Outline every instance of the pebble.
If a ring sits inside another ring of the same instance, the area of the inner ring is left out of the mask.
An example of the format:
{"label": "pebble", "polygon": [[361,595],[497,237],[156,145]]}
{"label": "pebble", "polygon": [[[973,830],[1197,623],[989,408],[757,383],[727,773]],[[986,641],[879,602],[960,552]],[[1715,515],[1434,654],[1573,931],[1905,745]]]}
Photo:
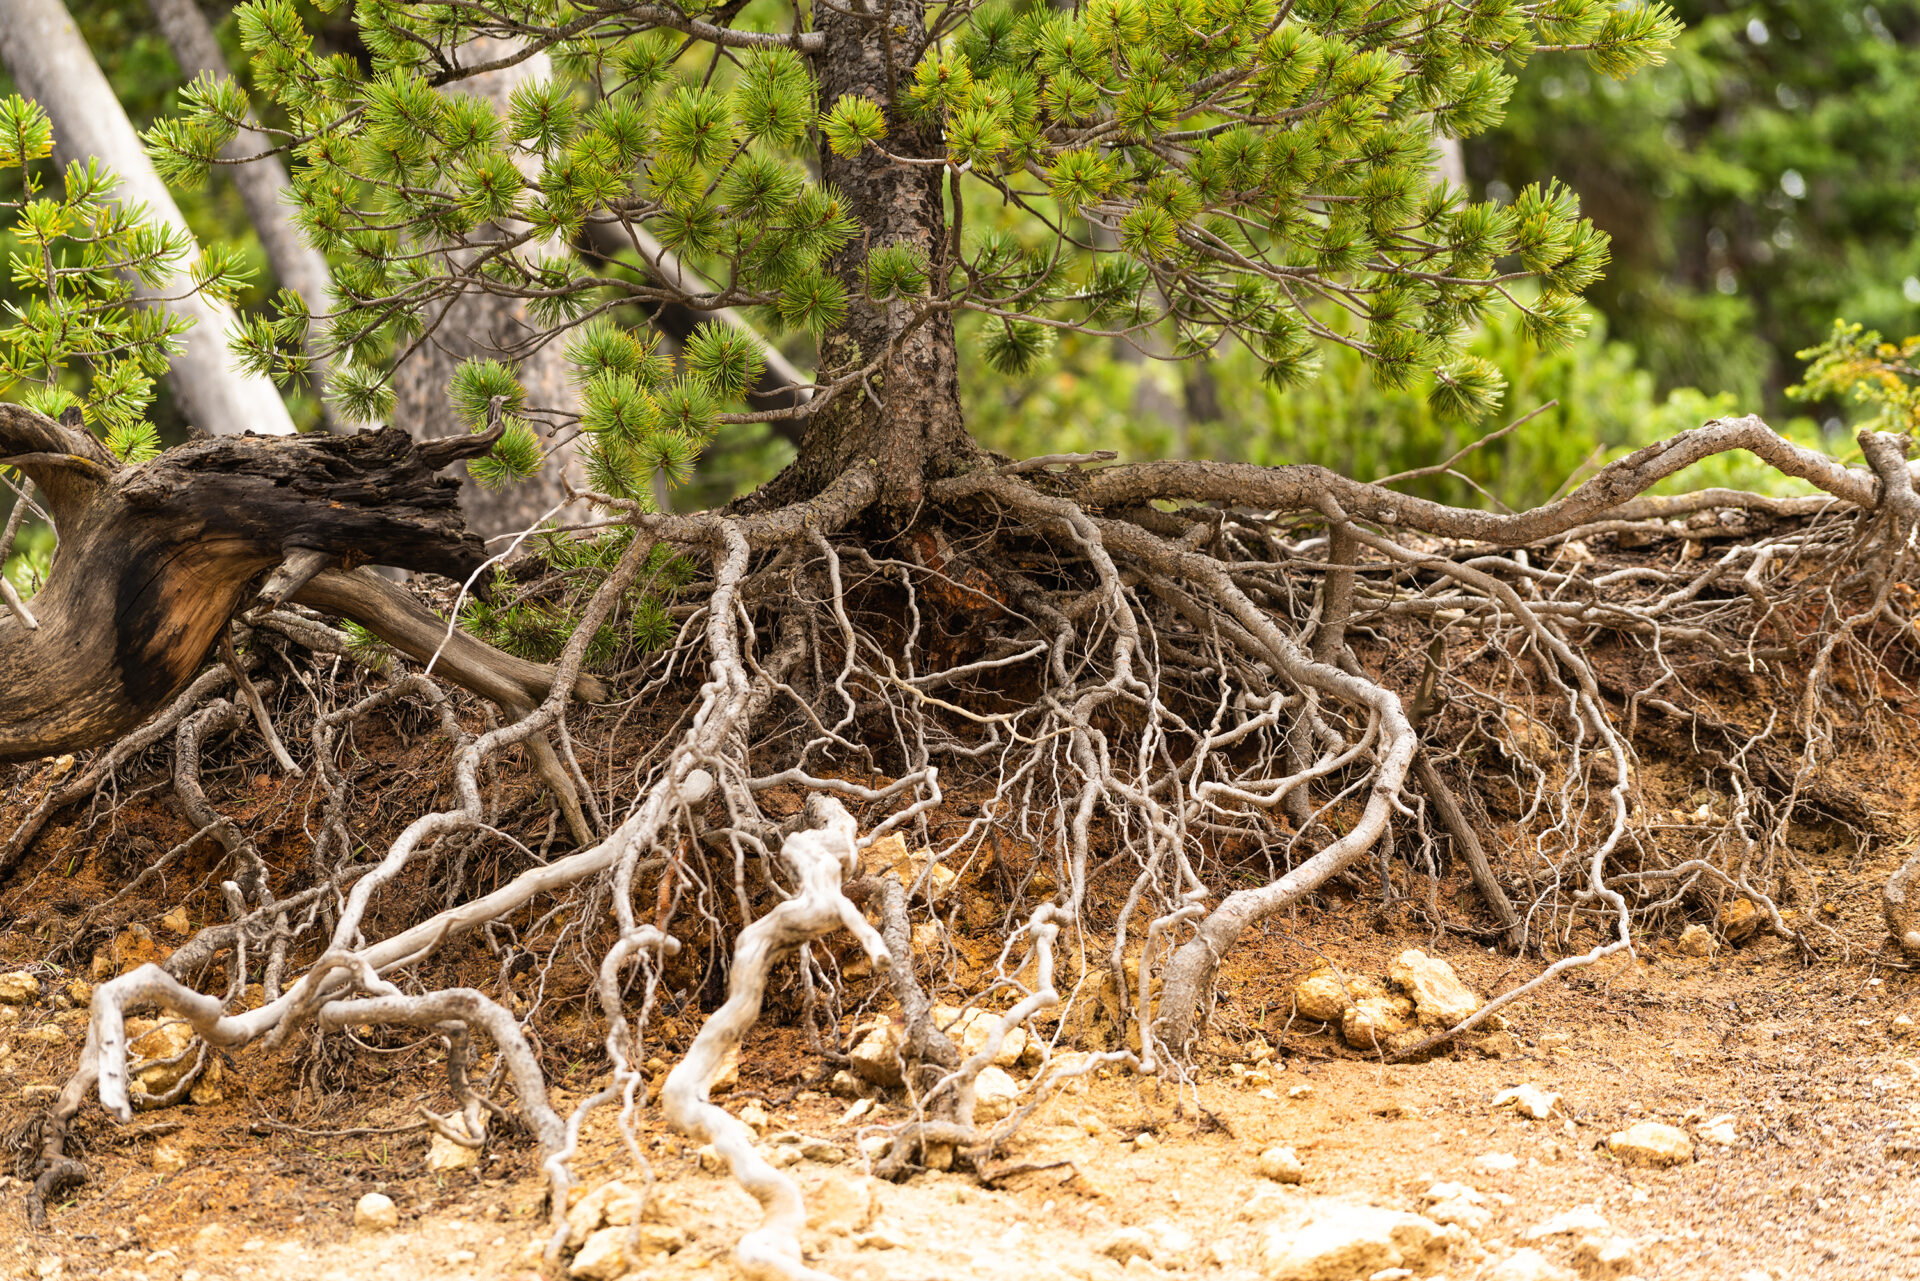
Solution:
{"label": "pebble", "polygon": [[1293,990],[1295,1010],[1300,1017],[1318,1022],[1337,1022],[1341,1019],[1349,1003],[1349,995],[1345,984],[1339,975],[1331,969],[1320,969],[1297,981]]}
{"label": "pebble", "polygon": [[1480,1174],[1495,1174],[1508,1172],[1517,1168],[1519,1164],[1517,1156],[1507,1153],[1487,1153],[1475,1158],[1472,1165],[1474,1172]]}
{"label": "pebble", "polygon": [[[463,1145],[435,1131],[425,1161],[426,1168],[431,1172],[444,1173],[473,1168],[479,1165],[481,1157],[480,1148]],[[453,1125],[462,1125],[457,1118]]]}
{"label": "pebble", "polygon": [[813,1230],[842,1235],[858,1233],[868,1229],[876,1216],[878,1208],[875,1192],[877,1181],[869,1177],[834,1173],[827,1176],[807,1197],[807,1226]]}
{"label": "pebble", "polygon": [[1492,1105],[1493,1109],[1511,1108],[1522,1115],[1537,1120],[1547,1120],[1559,1105],[1561,1097],[1558,1093],[1545,1091],[1529,1083],[1502,1091],[1493,1098]]}
{"label": "pebble", "polygon": [[13,1005],[27,1005],[38,999],[41,992],[40,983],[34,975],[24,970],[0,974],[0,1004]]}
{"label": "pebble", "polygon": [[1683,954],[1694,957],[1706,957],[1712,954],[1714,947],[1714,941],[1710,932],[1702,925],[1695,923],[1685,927],[1678,942],[1678,948]]}
{"label": "pebble", "polygon": [[1670,1166],[1690,1162],[1694,1157],[1693,1145],[1683,1130],[1661,1123],[1648,1121],[1636,1124],[1623,1131],[1613,1133],[1607,1140],[1608,1149],[1626,1165]]}
{"label": "pebble", "polygon": [[1411,998],[1419,1023],[1431,1027],[1451,1027],[1463,1021],[1477,1011],[1481,1004],[1479,997],[1463,984],[1449,963],[1413,948],[1400,953],[1393,961],[1389,971],[1389,981]]}
{"label": "pebble", "polygon": [[150,1165],[156,1171],[162,1173],[173,1173],[185,1169],[190,1162],[189,1151],[185,1146],[168,1138],[161,1138],[154,1145],[149,1154]]}
{"label": "pebble", "polygon": [[1110,1234],[1096,1245],[1097,1252],[1124,1265],[1136,1256],[1151,1260],[1154,1249],[1153,1239],[1145,1229],[1137,1227],[1124,1227]]}
{"label": "pebble", "polygon": [[1591,1233],[1604,1233],[1610,1231],[1610,1224],[1592,1205],[1578,1207],[1555,1216],[1526,1230],[1523,1235],[1525,1240],[1536,1241],[1552,1236]]}
{"label": "pebble", "polygon": [[592,1233],[575,1256],[568,1270],[568,1276],[588,1281],[614,1281],[628,1271],[625,1250],[628,1229],[624,1227],[607,1227]]}
{"label": "pebble", "polygon": [[161,918],[161,926],[173,934],[185,936],[192,931],[188,911],[184,905],[177,905]]}
{"label": "pebble", "polygon": [[1595,1235],[1582,1238],[1574,1247],[1573,1257],[1576,1267],[1589,1278],[1608,1278],[1619,1277],[1631,1272],[1637,1260],[1637,1243],[1631,1238],[1610,1235],[1604,1236]]}
{"label": "pebble", "polygon": [[355,1204],[354,1221],[356,1227],[373,1230],[391,1230],[399,1225],[399,1214],[394,1202],[382,1193],[370,1192],[361,1197]]}
{"label": "pebble", "polygon": [[1260,1153],[1257,1165],[1260,1176],[1280,1183],[1298,1185],[1306,1180],[1306,1167],[1292,1147],[1276,1146],[1267,1149]]}
{"label": "pebble", "polygon": [[1737,1121],[1731,1114],[1723,1114],[1702,1123],[1698,1128],[1698,1135],[1702,1140],[1724,1147],[1733,1147],[1737,1141]]}

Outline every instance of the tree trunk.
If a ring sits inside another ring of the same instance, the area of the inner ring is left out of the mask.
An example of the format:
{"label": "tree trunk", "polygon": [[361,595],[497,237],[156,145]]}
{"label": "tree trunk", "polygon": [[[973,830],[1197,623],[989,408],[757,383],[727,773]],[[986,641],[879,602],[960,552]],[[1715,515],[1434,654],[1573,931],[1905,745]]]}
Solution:
{"label": "tree trunk", "polygon": [[140,467],[124,467],[91,435],[16,405],[0,403],[0,458],[35,482],[62,538],[51,575],[31,604],[37,627],[0,612],[0,763],[100,745],[137,726],[185,687],[259,577],[297,553],[324,553],[348,562],[373,562],[456,576],[469,574],[485,556],[480,543],[462,526],[455,483],[434,474],[441,465],[488,448],[489,435],[419,447],[396,428],[344,437],[219,438],[183,445]]}
{"label": "tree trunk", "polygon": [[[760,503],[786,502],[813,495],[855,464],[874,462],[881,480],[880,511],[888,524],[903,526],[921,504],[926,479],[952,473],[981,454],[965,429],[960,403],[955,334],[951,311],[936,310],[914,325],[918,304],[914,300],[877,302],[867,296],[864,263],[869,250],[890,244],[910,244],[925,253],[934,281],[943,280],[954,264],[943,187],[947,171],[939,166],[899,165],[869,148],[852,157],[841,157],[822,145],[821,174],[846,199],[848,215],[868,233],[845,246],[830,263],[850,295],[847,318],[822,338],[819,382],[884,360],[865,388],[848,391],[806,421],[796,461],[762,493]],[[813,59],[823,110],[849,92],[887,105],[887,151],[922,159],[945,157],[939,127],[910,117],[898,106],[922,49],[925,0],[893,0],[884,9],[868,0],[855,0],[854,13],[826,5],[814,11],[826,48]],[[897,33],[889,59],[887,32]]]}
{"label": "tree trunk", "polygon": [[[331,306],[331,272],[322,253],[304,244],[282,198],[289,185],[288,173],[277,155],[227,167],[278,283],[300,295],[313,314],[324,314]],[[195,0],[150,0],[150,8],[188,82],[203,73],[220,78],[231,74],[209,23]],[[311,363],[312,376],[331,430],[341,430],[324,399],[326,373],[329,361],[322,348],[322,327],[310,326],[306,353]],[[242,128],[222,151],[223,158],[236,159],[266,152],[274,143],[258,130]]]}
{"label": "tree trunk", "polygon": [[[437,310],[424,317],[433,331],[394,371],[394,422],[421,440],[466,435],[469,430],[448,401],[448,385],[457,366],[471,357],[507,359],[503,351],[536,332],[521,301],[472,290],[455,299],[442,316]],[[497,490],[485,489],[463,474],[461,501],[470,527],[484,538],[526,530],[564,500],[569,467],[575,487],[585,487],[584,475],[569,448],[557,452],[537,475]],[[556,341],[515,361],[530,407],[566,408],[575,403],[562,346]],[[542,53],[515,65],[454,83],[453,90],[485,98],[504,118],[512,92],[522,83],[552,78],[551,61]],[[461,57],[467,63],[490,61],[510,51],[508,43],[481,37],[462,46]],[[504,541],[491,549],[503,551]]]}
{"label": "tree trunk", "polygon": [[[96,156],[120,177],[119,195],[124,201],[144,203],[151,220],[185,229],[185,221],[67,10],[56,0],[0,0],[0,54],[22,94],[40,103],[53,121],[57,159],[63,164]],[[291,435],[295,429],[278,391],[267,378],[245,374],[226,348],[227,336],[234,323],[233,311],[195,294],[162,305],[197,322],[183,335],[184,351],[174,358],[169,378],[191,424],[218,436],[250,431],[270,435]],[[139,285],[136,293],[147,299],[178,296],[190,288],[186,263],[155,290]]]}

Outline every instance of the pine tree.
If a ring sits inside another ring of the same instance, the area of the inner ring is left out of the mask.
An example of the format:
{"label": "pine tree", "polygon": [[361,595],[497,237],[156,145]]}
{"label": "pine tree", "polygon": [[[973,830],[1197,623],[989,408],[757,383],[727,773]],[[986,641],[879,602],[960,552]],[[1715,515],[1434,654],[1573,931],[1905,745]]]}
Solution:
{"label": "pine tree", "polygon": [[[497,482],[531,474],[554,444],[582,434],[595,491],[649,505],[656,476],[680,481],[717,430],[753,417],[741,402],[764,356],[740,330],[709,328],[670,363],[631,332],[634,304],[749,308],[769,332],[816,343],[818,369],[794,464],[764,501],[803,499],[856,463],[877,461],[895,524],[914,510],[927,478],[959,472],[979,458],[962,419],[955,369],[966,358],[1014,373],[1039,362],[1060,330],[1157,337],[1184,359],[1239,341],[1282,383],[1311,377],[1318,343],[1354,346],[1389,387],[1437,369],[1436,400],[1471,419],[1499,399],[1498,373],[1462,351],[1462,334],[1491,308],[1516,307],[1533,342],[1552,348],[1579,330],[1579,294],[1603,269],[1608,247],[1565,187],[1531,186],[1505,204],[1473,201],[1433,176],[1436,136],[1468,137],[1498,121],[1520,65],[1535,56],[1577,52],[1600,74],[1622,77],[1659,58],[1677,29],[1660,3],[1272,3],[1267,0],[1097,0],[1070,10],[1006,3],[806,10],[774,19],[650,4],[362,4],[354,11],[370,60],[323,52],[290,0],[258,0],[237,10],[256,85],[274,100],[303,230],[338,263],[326,342],[352,359],[335,392],[342,412],[376,420],[392,405],[388,369],[462,293],[516,299],[534,319],[519,355],[562,341],[577,372],[580,409],[526,402],[509,361],[472,364],[454,380],[457,401],[509,394],[514,417],[485,474]],[[231,82],[199,81],[150,138],[171,179],[202,178],[251,105]],[[622,269],[594,272],[552,246],[577,240],[588,223],[649,232],[718,284],[697,295],[664,283],[632,255]],[[480,46],[553,56],[556,78],[521,86],[504,113],[455,88],[495,65],[467,55]],[[298,317],[253,321],[245,340],[256,366],[290,372]],[[989,318],[977,353],[956,350],[953,318],[963,310]],[[988,201],[1018,215],[966,221]]]}

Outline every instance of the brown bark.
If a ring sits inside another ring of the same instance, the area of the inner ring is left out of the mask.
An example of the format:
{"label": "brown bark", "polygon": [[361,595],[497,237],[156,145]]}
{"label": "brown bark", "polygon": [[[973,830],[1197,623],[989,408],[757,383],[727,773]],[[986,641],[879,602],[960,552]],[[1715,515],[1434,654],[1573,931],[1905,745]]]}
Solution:
{"label": "brown bark", "polygon": [[108,743],[165,705],[191,679],[257,580],[298,550],[463,577],[483,561],[483,547],[461,522],[455,481],[434,475],[439,467],[487,448],[488,436],[418,446],[396,428],[346,437],[220,438],[183,445],[140,467],[124,467],[91,436],[16,405],[0,404],[0,457],[36,483],[62,537],[47,584],[32,602],[39,627],[31,630],[10,614],[0,616],[0,761],[16,761]]}
{"label": "brown bark", "polygon": [[[819,383],[884,360],[864,387],[846,391],[804,422],[797,460],[755,499],[757,507],[813,496],[854,465],[872,463],[880,479],[882,520],[898,528],[908,522],[923,500],[926,479],[955,473],[982,455],[965,430],[958,389],[956,340],[951,312],[940,308],[923,315],[920,300],[874,301],[867,296],[864,265],[869,250],[891,244],[912,244],[924,253],[937,283],[953,265],[941,165],[900,165],[870,148],[851,158],[821,148],[821,174],[845,200],[846,212],[865,234],[846,245],[828,264],[849,291],[848,315],[821,339]],[[939,126],[907,114],[899,105],[925,39],[925,0],[890,0],[883,8],[870,0],[856,0],[851,11],[828,5],[814,11],[825,45],[812,59],[824,110],[849,92],[887,105],[885,148],[894,155],[922,158],[945,157]]]}

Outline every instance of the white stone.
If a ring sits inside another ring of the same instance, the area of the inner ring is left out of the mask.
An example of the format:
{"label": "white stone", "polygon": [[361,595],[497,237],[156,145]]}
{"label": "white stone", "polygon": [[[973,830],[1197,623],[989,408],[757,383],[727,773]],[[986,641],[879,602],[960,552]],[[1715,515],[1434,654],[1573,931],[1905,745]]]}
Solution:
{"label": "white stone", "polygon": [[1484,1175],[1510,1172],[1518,1167],[1519,1161],[1515,1155],[1507,1153],[1487,1153],[1473,1159],[1472,1167],[1475,1173]]}
{"label": "white stone", "polygon": [[1583,1205],[1554,1216],[1545,1221],[1527,1229],[1523,1235],[1526,1241],[1537,1241],[1553,1236],[1604,1233],[1610,1231],[1610,1224],[1593,1205]]}
{"label": "white stone", "polygon": [[621,1181],[613,1180],[594,1188],[573,1205],[566,1215],[569,1227],[568,1244],[570,1248],[578,1248],[596,1231],[609,1224],[632,1224],[642,1204],[642,1194]]}
{"label": "white stone", "polygon": [[1737,1121],[1731,1114],[1724,1114],[1703,1122],[1698,1128],[1697,1134],[1702,1140],[1724,1147],[1733,1147],[1737,1141]]}
{"label": "white stone", "polygon": [[592,1233],[579,1250],[568,1269],[569,1276],[587,1281],[614,1281],[628,1270],[625,1247],[629,1231],[626,1227],[607,1227]]}
{"label": "white stone", "polygon": [[900,1056],[899,1051],[904,1042],[904,1031],[890,1019],[881,1019],[854,1046],[850,1053],[850,1068],[857,1077],[873,1084],[896,1087],[902,1083]]}
{"label": "white stone", "polygon": [[1501,1091],[1493,1100],[1492,1107],[1496,1109],[1511,1108],[1524,1116],[1537,1120],[1548,1120],[1560,1103],[1561,1094],[1545,1091],[1530,1083]]}
{"label": "white stone", "polygon": [[[430,1172],[445,1173],[474,1168],[480,1164],[481,1149],[459,1143],[436,1131],[433,1136],[425,1161],[426,1167]],[[464,1125],[457,1117],[451,1124],[464,1131]]]}
{"label": "white stone", "polygon": [[1443,1258],[1456,1230],[1446,1229],[1421,1216],[1364,1205],[1325,1203],[1315,1207],[1305,1226],[1295,1229],[1273,1229],[1263,1241],[1263,1262],[1266,1281],[1340,1281],[1368,1277],[1381,1270],[1405,1266],[1422,1268]]}
{"label": "white stone", "polygon": [[1480,998],[1463,984],[1449,963],[1410,948],[1395,957],[1389,971],[1389,981],[1412,999],[1419,1023],[1433,1027],[1451,1027],[1471,1016],[1481,1006]]}
{"label": "white stone", "polygon": [[1294,1008],[1299,1017],[1319,1022],[1337,1022],[1341,1020],[1350,1000],[1345,983],[1335,971],[1323,969],[1307,975],[1296,982],[1293,990]]}
{"label": "white stone", "polygon": [[1438,1201],[1428,1205],[1424,1212],[1427,1217],[1443,1225],[1456,1225],[1471,1233],[1479,1234],[1491,1221],[1492,1212],[1483,1205],[1463,1198],[1456,1198]]}
{"label": "white stone", "polygon": [[1693,1159],[1693,1146],[1683,1130],[1661,1123],[1648,1121],[1635,1124],[1624,1131],[1612,1133],[1607,1142],[1608,1149],[1626,1165],[1668,1166],[1686,1163]]}
{"label": "white stone", "polygon": [[1305,1181],[1307,1171],[1304,1164],[1292,1147],[1277,1146],[1263,1150],[1258,1159],[1258,1171],[1262,1177],[1284,1184],[1299,1184]]}
{"label": "white stone", "polygon": [[398,1209],[390,1198],[381,1193],[369,1192],[356,1201],[354,1212],[354,1223],[357,1228],[373,1230],[392,1230],[399,1225]]}
{"label": "white stone", "polygon": [[[930,1013],[935,1026],[941,1028],[949,1038],[955,1041],[963,1057],[971,1057],[983,1049],[1001,1020],[999,1015],[977,1008],[959,1009],[953,1006],[935,1005]],[[1017,1065],[1025,1053],[1028,1042],[1027,1032],[1023,1028],[1015,1027],[1008,1030],[991,1062],[997,1066],[1005,1068]]]}
{"label": "white stone", "polygon": [[1000,1067],[990,1066],[981,1071],[975,1081],[976,1119],[986,1120],[998,1119],[1012,1113],[1020,1092],[1019,1084]]}
{"label": "white stone", "polygon": [[1497,1263],[1486,1275],[1487,1281],[1576,1281],[1575,1274],[1550,1260],[1538,1250],[1529,1248],[1521,1250]]}
{"label": "white stone", "polygon": [[878,1208],[875,1192],[877,1181],[869,1177],[834,1173],[828,1175],[818,1186],[806,1195],[808,1228],[841,1236],[866,1230],[875,1218]]}

